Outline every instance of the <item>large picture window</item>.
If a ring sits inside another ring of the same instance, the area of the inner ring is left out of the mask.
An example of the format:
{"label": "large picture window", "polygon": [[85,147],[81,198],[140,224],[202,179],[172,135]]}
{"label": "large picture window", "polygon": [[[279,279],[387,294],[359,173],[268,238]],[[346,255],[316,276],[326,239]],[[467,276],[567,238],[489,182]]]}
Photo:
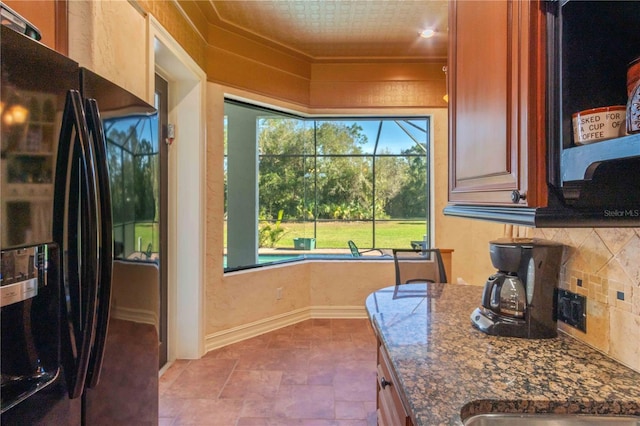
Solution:
{"label": "large picture window", "polygon": [[409,248],[412,241],[428,241],[429,225],[429,117],[323,117],[305,118],[227,100],[225,106],[225,267],[230,270],[272,262],[311,257],[354,257],[348,246],[349,239],[362,251],[373,249]]}

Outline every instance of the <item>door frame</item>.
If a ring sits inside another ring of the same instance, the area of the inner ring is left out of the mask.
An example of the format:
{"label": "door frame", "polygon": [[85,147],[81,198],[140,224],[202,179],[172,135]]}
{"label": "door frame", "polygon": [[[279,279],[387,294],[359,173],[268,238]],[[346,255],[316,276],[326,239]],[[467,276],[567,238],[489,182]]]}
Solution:
{"label": "door frame", "polygon": [[159,243],[160,261],[160,287],[159,292],[160,296],[159,346],[159,365],[161,369],[168,361],[167,342],[168,313],[167,309],[168,303],[167,263],[168,241],[166,237],[168,229],[167,225],[168,191],[168,151],[169,147],[168,140],[168,81],[157,73],[155,75],[154,93],[156,100],[155,104],[158,112],[158,127],[159,175],[159,231],[160,239]]}
{"label": "door frame", "polygon": [[175,359],[197,359],[204,355],[205,325],[205,293],[204,289],[205,277],[205,189],[206,163],[205,130],[206,74],[179,44],[152,15],[147,15],[149,32],[148,42],[149,68],[149,94],[153,95],[155,88],[155,73],[159,74],[169,83],[169,123],[175,124],[175,138],[168,151],[168,236],[167,270],[168,280],[168,364]]}

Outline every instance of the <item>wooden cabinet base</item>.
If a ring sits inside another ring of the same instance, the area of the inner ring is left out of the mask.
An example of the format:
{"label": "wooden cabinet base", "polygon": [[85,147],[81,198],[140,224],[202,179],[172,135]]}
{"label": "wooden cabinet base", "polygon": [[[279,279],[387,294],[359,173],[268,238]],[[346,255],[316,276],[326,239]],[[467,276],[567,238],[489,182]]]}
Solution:
{"label": "wooden cabinet base", "polygon": [[413,426],[411,419],[406,410],[402,402],[397,386],[399,382],[392,372],[389,360],[384,350],[378,341],[378,351],[377,355],[378,359],[377,374],[377,420],[379,426]]}

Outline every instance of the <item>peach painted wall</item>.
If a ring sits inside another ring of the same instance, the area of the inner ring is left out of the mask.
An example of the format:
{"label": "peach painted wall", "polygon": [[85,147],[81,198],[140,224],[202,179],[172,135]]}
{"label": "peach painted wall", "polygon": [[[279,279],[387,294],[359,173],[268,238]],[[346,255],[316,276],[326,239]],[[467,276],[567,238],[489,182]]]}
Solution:
{"label": "peach painted wall", "polygon": [[316,109],[342,108],[446,108],[447,104],[443,99],[446,89],[446,79],[442,68],[446,63],[424,63],[401,62],[397,63],[327,63],[313,64],[310,85],[310,98],[309,107]]}
{"label": "peach painted wall", "polygon": [[350,306],[362,308],[367,296],[376,290],[391,285],[395,282],[395,272],[392,260],[371,262],[361,261],[337,262],[310,262],[310,274],[308,278],[311,306],[317,309],[325,307],[342,307],[346,308]]}
{"label": "peach painted wall", "polygon": [[495,271],[490,261],[488,242],[502,236],[504,225],[496,223],[446,216],[442,213],[448,202],[448,130],[447,109],[441,109],[434,113],[433,119],[435,150],[433,159],[434,167],[435,194],[434,207],[435,246],[454,249],[452,260],[452,275],[448,277],[450,282],[463,282],[474,285],[483,285],[489,275]]}
{"label": "peach painted wall", "polygon": [[[234,273],[223,276],[221,281],[215,285],[207,287],[207,333],[218,331],[245,324],[266,319],[310,306],[310,294],[308,281],[309,273],[309,264],[302,263],[297,265],[261,268],[258,270]],[[282,288],[282,300],[276,300],[276,288]]]}
{"label": "peach painted wall", "polygon": [[[394,271],[392,260],[371,262],[309,261],[225,274],[221,283],[210,292],[211,298],[206,305],[217,313],[209,316],[211,331],[218,331],[288,313],[300,309],[315,308],[325,308],[329,310],[360,310],[360,315],[364,315],[364,301],[369,294],[377,289],[391,285],[394,281]],[[276,301],[276,290],[282,288],[282,299]]]}
{"label": "peach painted wall", "polygon": [[128,3],[117,0],[102,0],[97,2],[79,1],[70,1],[68,5],[69,21],[69,56],[81,65],[99,74],[126,89],[142,99],[149,101],[147,74],[148,67],[146,18]]}

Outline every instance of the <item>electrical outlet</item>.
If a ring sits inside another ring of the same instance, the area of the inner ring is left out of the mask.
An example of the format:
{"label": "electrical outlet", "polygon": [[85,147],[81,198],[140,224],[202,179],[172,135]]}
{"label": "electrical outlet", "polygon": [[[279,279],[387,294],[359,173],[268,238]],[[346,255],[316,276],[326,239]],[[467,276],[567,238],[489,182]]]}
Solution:
{"label": "electrical outlet", "polygon": [[282,287],[280,287],[276,289],[276,300],[281,300],[282,298]]}
{"label": "electrical outlet", "polygon": [[585,296],[579,295],[563,289],[559,289],[557,299],[557,319],[570,325],[586,333],[586,310],[587,304]]}

